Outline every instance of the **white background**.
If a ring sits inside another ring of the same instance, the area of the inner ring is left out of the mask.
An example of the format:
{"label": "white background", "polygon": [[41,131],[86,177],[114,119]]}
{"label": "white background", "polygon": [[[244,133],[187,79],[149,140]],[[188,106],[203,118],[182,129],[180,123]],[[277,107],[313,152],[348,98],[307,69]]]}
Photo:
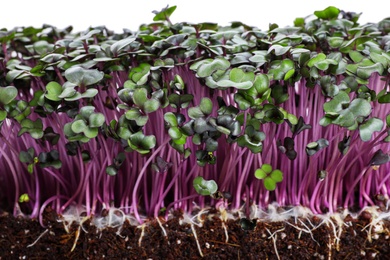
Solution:
{"label": "white background", "polygon": [[361,24],[371,22],[376,23],[390,16],[390,4],[386,4],[386,0],[330,0],[326,1],[316,0],[227,0],[223,1],[203,0],[166,0],[162,1],[154,0],[129,0],[125,1],[105,0],[9,0],[1,0],[0,8],[1,12],[0,21],[0,28],[12,29],[16,26],[29,26],[40,27],[44,24],[49,24],[61,29],[70,25],[74,27],[74,32],[87,30],[91,26],[99,26],[104,25],[109,29],[121,33],[123,28],[137,30],[141,24],[153,22],[153,10],[160,10],[168,5],[177,7],[171,18],[173,23],[186,21],[194,23],[205,22],[213,22],[222,25],[228,25],[233,21],[240,21],[249,25],[258,27],[263,30],[268,30],[269,23],[277,23],[280,27],[293,26],[293,21],[298,17],[305,17],[312,14],[317,10],[322,10],[329,6],[334,6],[344,11],[362,13],[359,20]]}

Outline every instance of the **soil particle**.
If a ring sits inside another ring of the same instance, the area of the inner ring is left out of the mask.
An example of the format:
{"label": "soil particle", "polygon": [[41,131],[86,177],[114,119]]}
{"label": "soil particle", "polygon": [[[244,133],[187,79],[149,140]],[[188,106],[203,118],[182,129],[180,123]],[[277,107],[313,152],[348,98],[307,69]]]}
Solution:
{"label": "soil particle", "polygon": [[326,222],[317,217],[307,218],[294,218],[288,221],[280,222],[272,222],[257,220],[254,230],[243,230],[240,220],[229,219],[224,223],[217,215],[205,214],[192,224],[188,223],[181,223],[182,215],[178,212],[175,217],[166,222],[160,219],[160,223],[156,220],[150,220],[142,226],[133,226],[127,221],[120,227],[109,227],[99,230],[88,220],[80,226],[73,223],[67,232],[62,223],[58,221],[58,217],[49,207],[45,212],[43,218],[46,228],[42,227],[37,220],[11,216],[4,213],[0,218],[0,259],[159,259],[349,259],[390,259],[390,221],[384,220],[378,224],[370,226],[371,216],[364,214],[358,218],[347,216],[341,226],[334,221]]}

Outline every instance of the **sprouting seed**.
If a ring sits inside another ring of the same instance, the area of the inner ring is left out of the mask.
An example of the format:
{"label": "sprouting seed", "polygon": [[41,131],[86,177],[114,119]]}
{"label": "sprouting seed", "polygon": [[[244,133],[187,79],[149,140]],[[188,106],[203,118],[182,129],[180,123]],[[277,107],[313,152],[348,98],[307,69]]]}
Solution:
{"label": "sprouting seed", "polygon": [[318,177],[320,181],[322,181],[326,178],[327,174],[327,171],[326,170],[322,170],[318,172]]}
{"label": "sprouting seed", "polygon": [[210,196],[213,197],[215,199],[224,199],[228,200],[232,197],[231,193],[227,192],[223,192],[219,191],[216,192]]}
{"label": "sprouting seed", "polygon": [[30,199],[28,194],[27,193],[23,193],[25,194],[20,195],[19,200],[20,203],[29,202]]}

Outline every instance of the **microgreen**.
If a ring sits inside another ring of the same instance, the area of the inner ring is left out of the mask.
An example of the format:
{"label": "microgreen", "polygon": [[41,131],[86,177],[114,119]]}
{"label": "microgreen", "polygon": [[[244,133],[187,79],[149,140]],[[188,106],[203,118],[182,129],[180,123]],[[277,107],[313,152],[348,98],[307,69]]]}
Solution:
{"label": "microgreen", "polygon": [[218,188],[218,186],[214,180],[206,180],[202,178],[204,177],[198,176],[193,181],[193,185],[197,193],[204,196],[211,195],[217,192]]}
{"label": "microgreen", "polygon": [[262,180],[265,188],[270,191],[272,191],[276,189],[276,183],[281,182],[283,179],[283,172],[277,169],[273,169],[271,165],[269,164],[263,164],[260,168],[255,171],[255,177]]}
{"label": "microgreen", "polygon": [[[89,29],[84,32],[72,32],[70,28],[62,30],[55,27],[3,30],[0,36],[2,47],[0,51],[0,197],[15,215],[20,213],[19,203],[23,203],[22,212],[36,218],[49,205],[60,214],[74,206],[83,207],[88,215],[98,214],[101,210],[116,207],[133,216],[141,223],[146,217],[170,214],[170,209],[182,209],[191,212],[196,205],[200,207],[220,205],[222,199],[232,199],[226,207],[237,210],[245,204],[248,211],[252,203],[265,208],[276,202],[281,206],[300,205],[310,208],[314,213],[334,212],[341,207],[358,209],[376,203],[372,198],[378,194],[389,197],[390,94],[388,20],[362,25],[358,23],[359,15],[348,13],[333,7],[315,11],[312,18],[297,18],[292,26],[284,28],[272,23],[268,31],[237,23],[226,26],[210,23],[191,24],[186,22],[172,23],[171,18],[177,6],[167,7],[154,13],[153,23],[141,25],[138,31],[116,34],[103,27]],[[242,219],[242,229],[251,230],[256,224],[248,219]]]}

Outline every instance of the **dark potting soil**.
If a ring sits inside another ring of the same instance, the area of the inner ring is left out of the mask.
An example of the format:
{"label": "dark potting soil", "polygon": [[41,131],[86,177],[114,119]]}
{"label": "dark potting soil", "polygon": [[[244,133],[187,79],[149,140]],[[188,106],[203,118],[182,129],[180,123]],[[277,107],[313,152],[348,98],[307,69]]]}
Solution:
{"label": "dark potting soil", "polygon": [[42,227],[37,220],[22,218],[16,218],[7,214],[0,217],[0,259],[154,259],[201,259],[203,254],[203,259],[360,259],[390,259],[390,221],[384,220],[380,232],[375,232],[367,226],[370,222],[370,217],[362,215],[358,218],[347,217],[339,229],[334,229],[332,224],[319,224],[323,221],[318,217],[294,219],[286,222],[274,222],[258,221],[252,226],[239,220],[228,220],[224,223],[217,215],[203,214],[204,221],[202,227],[195,225],[179,223],[182,217],[182,213],[176,212],[174,217],[166,222],[162,222],[163,230],[157,220],[153,220],[145,224],[143,229],[126,222],[120,229],[109,227],[99,230],[89,221],[84,222],[81,228],[74,223],[67,232],[54,211],[47,209],[44,214],[44,222],[47,227]]}

